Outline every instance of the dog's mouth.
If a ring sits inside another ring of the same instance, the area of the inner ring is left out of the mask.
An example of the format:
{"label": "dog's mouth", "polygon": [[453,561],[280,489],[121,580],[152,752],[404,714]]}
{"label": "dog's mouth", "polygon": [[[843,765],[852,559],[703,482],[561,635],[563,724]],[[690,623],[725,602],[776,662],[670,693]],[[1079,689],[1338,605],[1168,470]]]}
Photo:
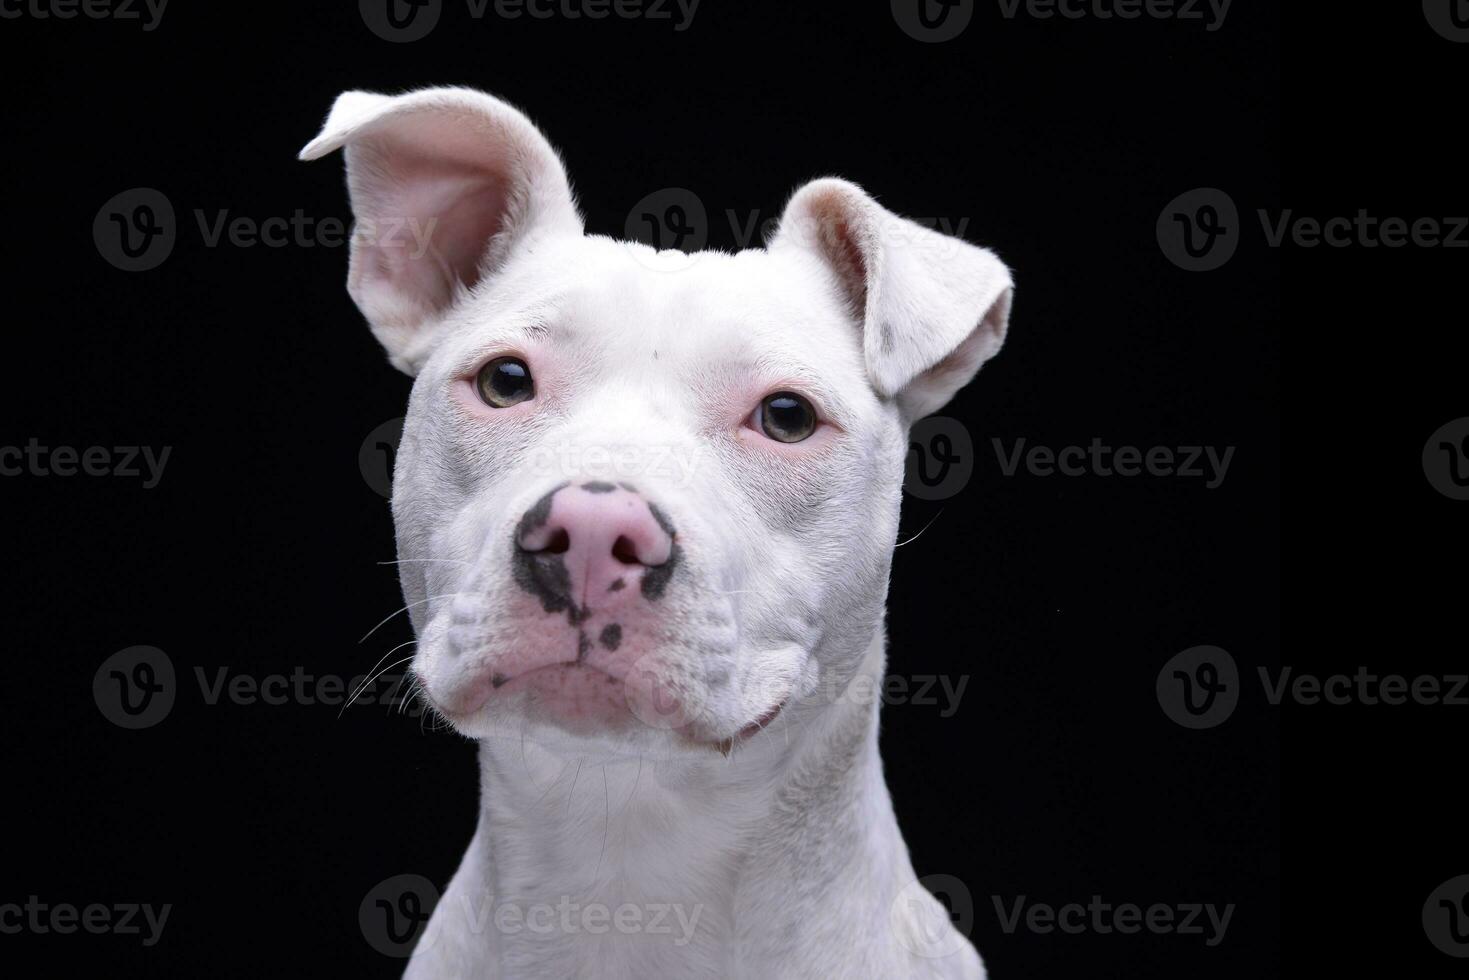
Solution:
{"label": "dog's mouth", "polygon": [[733,739],[741,741],[750,739],[767,729],[785,707],[789,699],[788,697],[778,703],[759,718],[742,728]]}
{"label": "dog's mouth", "polygon": [[577,734],[623,730],[632,719],[626,682],[609,670],[584,662],[569,661],[536,667],[512,676],[492,673],[490,681],[491,694],[486,703],[512,698],[523,692],[527,710]]}
{"label": "dog's mouth", "polygon": [[756,720],[745,726],[733,736],[717,741],[691,739],[695,744],[713,749],[726,757],[730,756],[735,748],[764,732],[780,713],[787,703],[787,699],[780,702]]}
{"label": "dog's mouth", "polygon": [[457,729],[472,730],[483,712],[497,713],[517,710],[576,736],[591,738],[624,735],[641,728],[665,731],[679,744],[728,756],[742,744],[765,732],[788,704],[788,696],[729,736],[715,737],[708,733],[713,724],[686,694],[650,671],[627,671],[582,659],[543,664],[512,674],[493,671],[457,696],[435,705]]}

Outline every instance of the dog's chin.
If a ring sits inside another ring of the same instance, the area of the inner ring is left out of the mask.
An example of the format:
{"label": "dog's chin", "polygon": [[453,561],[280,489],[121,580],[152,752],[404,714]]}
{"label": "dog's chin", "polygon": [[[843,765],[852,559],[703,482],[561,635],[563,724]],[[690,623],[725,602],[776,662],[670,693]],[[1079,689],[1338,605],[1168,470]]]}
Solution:
{"label": "dog's chin", "polygon": [[625,759],[666,760],[716,756],[728,748],[718,743],[705,742],[681,732],[653,729],[642,724],[629,712],[602,725],[595,725],[582,718],[569,719],[534,703],[519,709],[504,705],[481,709],[467,716],[455,717],[445,714],[455,731],[471,739],[488,742],[502,741],[515,752],[529,744],[562,757],[606,761]]}

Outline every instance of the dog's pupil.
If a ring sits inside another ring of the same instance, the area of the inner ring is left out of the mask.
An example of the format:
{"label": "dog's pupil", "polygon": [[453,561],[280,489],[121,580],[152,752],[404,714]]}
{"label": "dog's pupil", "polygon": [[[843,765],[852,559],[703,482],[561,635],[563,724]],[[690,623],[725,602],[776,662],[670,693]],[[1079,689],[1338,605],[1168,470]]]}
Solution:
{"label": "dog's pupil", "polygon": [[520,393],[527,387],[529,380],[529,375],[524,364],[516,361],[506,361],[500,363],[496,368],[493,374],[492,384],[497,394],[506,397],[512,397]]}
{"label": "dog's pupil", "polygon": [[527,365],[520,359],[512,357],[503,357],[491,361],[482,368],[477,379],[482,399],[493,407],[506,407],[530,399],[534,393],[534,384]]}
{"label": "dog's pupil", "polygon": [[768,399],[765,406],[766,429],[771,436],[786,441],[799,441],[809,434],[813,426],[813,418],[810,408],[803,399],[791,394],[777,394]]}

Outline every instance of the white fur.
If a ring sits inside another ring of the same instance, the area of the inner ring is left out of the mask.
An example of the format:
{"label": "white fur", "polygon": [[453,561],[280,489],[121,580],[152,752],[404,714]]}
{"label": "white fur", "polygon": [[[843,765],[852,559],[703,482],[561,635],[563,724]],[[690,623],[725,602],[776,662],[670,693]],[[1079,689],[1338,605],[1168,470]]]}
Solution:
{"label": "white fur", "polygon": [[[433,248],[417,256],[377,234],[355,237],[348,285],[394,364],[416,377],[395,472],[393,506],[405,593],[420,642],[413,668],[431,702],[480,745],[482,805],[478,830],[407,970],[410,978],[983,977],[981,960],[915,878],[881,774],[875,700],[849,696],[859,676],[879,685],[884,669],[883,605],[897,525],[907,425],[943,405],[1002,343],[1010,305],[1010,275],[992,253],[897,218],[845,180],[816,180],[796,193],[768,250],[680,256],[584,233],[559,158],[537,129],[512,107],[475,91],[437,88],[396,97],[344,93],[303,159],[347,147],[348,184],[359,223],[413,222],[432,231]],[[518,518],[557,482],[588,476],[630,480],[673,518],[685,559],[657,610],[645,663],[700,711],[692,736],[649,723],[594,736],[574,735],[517,701],[456,714],[451,707],[514,646],[544,642],[557,625],[524,616],[505,559]],[[638,907],[644,923],[663,905],[674,931],[575,928],[516,929],[496,913],[568,906]],[[775,445],[744,424],[764,394],[790,387],[807,394],[831,423],[805,444]],[[499,414],[464,397],[466,379],[492,355],[522,355],[536,373],[537,399]],[[740,730],[784,702],[772,725],[749,738]],[[414,790],[432,806],[433,787]]]}

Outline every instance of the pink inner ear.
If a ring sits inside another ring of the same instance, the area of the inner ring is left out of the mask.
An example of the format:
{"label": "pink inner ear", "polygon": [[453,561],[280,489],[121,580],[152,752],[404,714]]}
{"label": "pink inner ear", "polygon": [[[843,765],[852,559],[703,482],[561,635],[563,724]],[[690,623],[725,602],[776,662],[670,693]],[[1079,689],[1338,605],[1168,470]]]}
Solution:
{"label": "pink inner ear", "polygon": [[492,175],[425,171],[420,173],[408,172],[401,180],[403,190],[396,200],[383,203],[389,215],[394,210],[404,217],[383,217],[377,240],[363,244],[363,286],[388,288],[400,294],[426,313],[440,312],[452,302],[458,287],[473,287],[482,275],[481,263],[490,241],[502,228],[505,216],[504,180]]}
{"label": "pink inner ear", "polygon": [[559,157],[537,128],[516,109],[486,94],[447,86],[391,96],[352,91],[339,97],[321,134],[301,151],[302,159],[315,159],[339,147],[344,148],[355,224],[348,288],[396,366],[413,375],[433,346],[443,314],[465,288],[474,286],[530,235],[581,235],[582,228]]}
{"label": "pink inner ear", "polygon": [[854,228],[853,221],[860,221],[859,213],[853,210],[860,206],[841,190],[833,188],[815,195],[809,203],[807,214],[797,220],[810,222],[812,227],[806,230],[813,236],[839,278],[851,314],[860,324],[865,320],[868,291],[868,277],[872,271],[860,228]]}
{"label": "pink inner ear", "polygon": [[533,178],[522,169],[526,159],[512,135],[489,120],[460,115],[433,113],[419,118],[399,119],[348,148],[354,205],[360,236],[355,243],[354,290],[371,319],[406,321],[442,312],[451,304],[459,287],[473,287],[483,273],[482,262],[493,238],[514,222],[514,189]]}

